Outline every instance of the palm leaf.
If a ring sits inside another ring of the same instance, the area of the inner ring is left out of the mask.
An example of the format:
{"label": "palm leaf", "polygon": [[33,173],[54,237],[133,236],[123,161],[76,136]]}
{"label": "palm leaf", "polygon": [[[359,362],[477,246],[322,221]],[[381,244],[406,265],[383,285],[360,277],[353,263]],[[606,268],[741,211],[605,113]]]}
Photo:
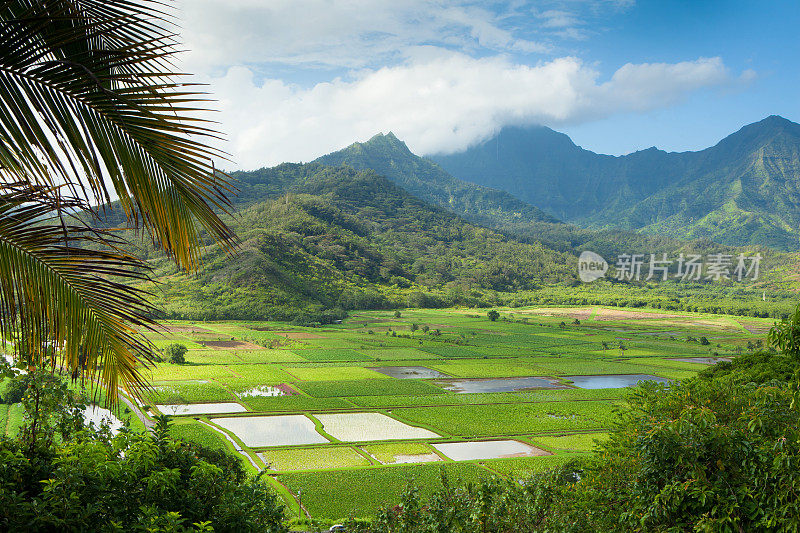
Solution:
{"label": "palm leaf", "polygon": [[69,185],[70,193],[94,204],[108,204],[116,195],[131,225],[145,228],[156,242],[182,266],[192,269],[198,267],[199,230],[201,226],[228,248],[236,238],[215,211],[229,209],[227,195],[232,189],[227,179],[214,171],[213,158],[224,158],[224,154],[206,145],[218,136],[209,121],[199,117],[207,102],[195,85],[179,82],[170,62],[177,49],[169,9],[162,1],[92,0],[15,0],[0,4],[0,122],[0,178],[8,183],[24,181],[39,186]]}
{"label": "palm leaf", "polygon": [[[148,280],[147,272],[140,261],[109,245],[122,244],[115,236],[95,230],[68,215],[43,217],[42,213],[56,213],[46,191],[24,188],[0,195],[0,334],[12,342],[20,358],[28,365],[49,367],[57,363],[75,377],[98,375],[105,386],[109,403],[116,405],[120,386],[137,396],[145,385],[141,372],[151,357],[154,347],[135,328],[153,328],[153,310],[147,302],[148,294],[125,283]],[[74,204],[62,200],[61,208],[72,208]]]}

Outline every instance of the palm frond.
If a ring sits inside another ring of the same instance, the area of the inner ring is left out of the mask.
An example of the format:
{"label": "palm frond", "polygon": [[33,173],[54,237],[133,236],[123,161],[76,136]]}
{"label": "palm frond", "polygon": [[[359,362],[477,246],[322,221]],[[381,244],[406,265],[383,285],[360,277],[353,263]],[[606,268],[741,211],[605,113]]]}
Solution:
{"label": "palm frond", "polygon": [[0,182],[24,182],[45,188],[67,183],[71,194],[94,204],[106,204],[116,195],[131,225],[145,228],[159,245],[183,267],[196,269],[202,227],[229,249],[235,244],[235,236],[216,213],[231,208],[227,196],[233,190],[227,179],[214,171],[213,158],[221,159],[226,155],[206,144],[219,137],[210,121],[199,116],[206,106],[206,98],[195,84],[181,83],[172,70],[172,58],[177,50],[169,5],[157,0],[17,0],[0,2]]}
{"label": "palm frond", "polygon": [[147,270],[139,260],[124,253],[115,244],[122,244],[116,237],[106,232],[95,230],[64,213],[80,207],[80,203],[62,199],[58,207],[51,202],[51,191],[24,186],[0,194],[0,335],[11,342],[26,364],[36,366],[58,365],[75,376],[98,376],[105,387],[109,404],[116,405],[120,386],[137,396],[146,385],[141,373],[151,358],[154,348],[136,328],[154,329],[153,310],[148,303],[148,293],[124,283],[148,280]]}

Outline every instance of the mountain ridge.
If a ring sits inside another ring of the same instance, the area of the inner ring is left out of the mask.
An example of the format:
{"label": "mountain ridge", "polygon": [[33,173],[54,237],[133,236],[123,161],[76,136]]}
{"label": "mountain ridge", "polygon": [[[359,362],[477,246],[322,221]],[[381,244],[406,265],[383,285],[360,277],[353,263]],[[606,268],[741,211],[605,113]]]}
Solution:
{"label": "mountain ridge", "polygon": [[777,115],[772,115],[760,121],[747,125],[705,150],[685,152],[666,152],[653,147],[621,156],[597,154],[578,146],[566,135],[542,126],[504,128],[497,136],[458,154],[430,156],[444,169],[455,177],[481,185],[504,190],[564,221],[591,228],[618,228],[654,235],[663,235],[683,240],[708,238],[724,244],[737,246],[763,244],[783,250],[800,250],[800,125]]}

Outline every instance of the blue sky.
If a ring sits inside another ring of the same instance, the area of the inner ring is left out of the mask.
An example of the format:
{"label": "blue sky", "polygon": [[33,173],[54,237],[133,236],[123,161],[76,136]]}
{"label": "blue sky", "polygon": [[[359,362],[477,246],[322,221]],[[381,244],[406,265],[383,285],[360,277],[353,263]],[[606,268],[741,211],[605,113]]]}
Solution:
{"label": "blue sky", "polygon": [[610,66],[624,62],[671,62],[693,57],[720,57],[732,72],[739,73],[752,68],[756,77],[748,84],[696,92],[680,104],[640,114],[623,115],[564,129],[576,142],[596,151],[617,154],[652,146],[675,151],[703,149],[743,126],[775,113],[800,123],[800,39],[797,32],[800,25],[800,3],[779,1],[699,1],[695,2],[642,2],[610,18],[608,24],[609,30],[588,40],[579,53],[588,60]]}
{"label": "blue sky", "polygon": [[654,146],[668,150],[704,149],[746,124],[775,113],[800,122],[800,40],[796,35],[800,17],[799,2],[577,0],[527,1],[428,0],[184,0],[181,11],[183,37],[190,52],[184,57],[185,69],[196,73],[219,101],[217,114],[236,168],[255,168],[285,161],[305,161],[381,132],[393,131],[419,154],[459,151],[490,136],[505,125],[543,124],[564,132],[585,148],[614,155]]}

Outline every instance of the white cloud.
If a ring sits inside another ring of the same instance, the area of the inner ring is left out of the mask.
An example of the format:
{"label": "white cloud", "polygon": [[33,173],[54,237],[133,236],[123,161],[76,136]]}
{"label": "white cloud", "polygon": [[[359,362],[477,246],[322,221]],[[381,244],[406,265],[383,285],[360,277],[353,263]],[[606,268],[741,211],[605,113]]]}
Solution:
{"label": "white cloud", "polygon": [[287,161],[308,161],[357,140],[364,140],[380,131],[392,131],[419,154],[458,151],[487,138],[504,125],[541,123],[556,127],[575,124],[624,112],[637,112],[669,105],[701,88],[730,83],[731,77],[720,58],[706,58],[672,64],[625,64],[603,83],[597,71],[573,57],[564,57],[532,66],[516,64],[503,57],[476,59],[462,54],[437,52],[430,54],[421,53],[401,65],[361,71],[347,79],[337,79],[308,88],[293,86],[280,80],[268,79],[258,85],[253,74],[247,67],[232,67],[221,77],[209,79],[211,92],[220,99],[221,123],[229,138],[228,148],[233,154],[236,168],[255,168]]}
{"label": "white cloud", "polygon": [[487,49],[493,51],[541,52],[547,49],[545,45],[517,36],[518,31],[501,10],[496,12],[486,9],[481,0],[183,0],[179,14],[182,38],[189,52],[184,59],[188,71],[205,72],[234,65],[268,63],[354,68],[374,65],[387,60],[403,60],[407,48],[423,45],[434,45],[458,50]]}

